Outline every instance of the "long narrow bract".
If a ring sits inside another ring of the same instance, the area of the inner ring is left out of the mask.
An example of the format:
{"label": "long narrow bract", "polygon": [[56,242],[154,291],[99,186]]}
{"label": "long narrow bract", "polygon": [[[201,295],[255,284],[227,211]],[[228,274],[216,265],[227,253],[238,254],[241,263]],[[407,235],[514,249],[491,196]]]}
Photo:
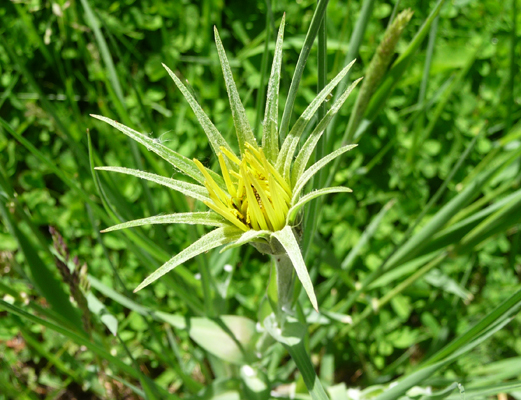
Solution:
{"label": "long narrow bract", "polygon": [[304,261],[298,242],[293,232],[292,227],[287,226],[280,231],[274,232],[273,234],[279,241],[286,251],[295,269],[296,273],[306,292],[315,310],[318,312],[318,303],[314,292],[313,285]]}
{"label": "long narrow bract", "polygon": [[220,152],[220,148],[224,147],[229,151],[233,153],[232,149],[215,126],[203,110],[199,104],[190,92],[174,73],[164,64],[162,64],[170,76],[189,104],[196,116],[204,131],[213,150],[216,155]]}
{"label": "long narrow bract", "polygon": [[359,78],[350,85],[318,124],[308,138],[298,154],[293,165],[292,172],[292,185],[294,185],[304,171],[310,158],[313,153],[316,146],[323,133],[333,118],[340,109],[358,83],[363,78]]}
{"label": "long narrow bract", "polygon": [[158,279],[176,267],[196,256],[212,249],[231,242],[240,238],[242,231],[233,227],[228,227],[224,228],[218,228],[208,233],[169,260],[150,275],[133,291],[136,292],[142,289]]}
{"label": "long narrow bract", "polygon": [[268,84],[265,114],[263,124],[262,146],[269,161],[274,164],[278,158],[279,149],[278,118],[279,90],[281,73],[283,40],[285,21],[285,14],[284,14],[279,28],[270,78]]}
{"label": "long narrow bract", "polygon": [[309,122],[320,106],[327,98],[334,89],[348,72],[356,60],[353,60],[352,62],[342,69],[336,77],[319,93],[302,114],[288,134],[283,144],[277,160],[277,168],[280,172],[282,170],[285,178],[289,180],[291,165],[295,151],[298,145],[300,138]]}
{"label": "long narrow bract", "polygon": [[118,230],[153,224],[195,224],[219,227],[229,226],[230,224],[218,215],[212,212],[191,212],[187,213],[181,213],[165,215],[161,215],[150,217],[129,221],[112,226],[101,231],[101,233],[106,233]]}
{"label": "long narrow bract", "polygon": [[121,167],[95,167],[96,170],[108,171],[121,173],[138,177],[170,188],[193,198],[204,202],[210,200],[208,191],[202,186],[168,178],[158,175],[138,170]]}
{"label": "long narrow bract", "polygon": [[245,143],[249,143],[257,148],[258,147],[251,127],[246,115],[246,113],[238,92],[229,63],[219,35],[216,27],[214,28],[215,38],[218,54],[222,68],[228,94],[238,141],[241,154],[245,151]]}
{"label": "long narrow bract", "polygon": [[348,145],[336,150],[323,158],[314,164],[309,168],[305,171],[296,183],[293,190],[293,194],[292,203],[296,202],[299,197],[301,192],[308,181],[322,168],[330,162],[344,153],[358,146],[355,144],[353,145]]}

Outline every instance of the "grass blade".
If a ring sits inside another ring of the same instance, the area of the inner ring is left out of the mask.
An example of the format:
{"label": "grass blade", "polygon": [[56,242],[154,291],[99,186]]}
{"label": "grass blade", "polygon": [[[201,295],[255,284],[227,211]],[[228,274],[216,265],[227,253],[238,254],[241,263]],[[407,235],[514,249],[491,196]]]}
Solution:
{"label": "grass blade", "polygon": [[49,267],[40,257],[38,253],[38,249],[34,248],[32,244],[11,217],[1,197],[0,198],[0,214],[3,218],[3,220],[12,236],[17,240],[19,248],[23,254],[30,272],[31,282],[42,297],[46,299],[60,318],[63,323],[75,328],[76,331],[83,332],[83,326],[80,316],[69,300],[69,296],[62,287],[61,283],[55,276]]}
{"label": "grass blade", "polygon": [[302,47],[291,83],[281,122],[279,134],[281,142],[283,142],[288,132],[291,118],[301,78],[314,41],[317,35],[321,23],[326,13],[326,11],[329,0],[320,0],[314,13]]}
{"label": "grass blade", "polygon": [[281,330],[277,325],[275,317],[272,313],[264,322],[264,325],[271,336],[276,340],[283,345],[290,354],[301,374],[312,400],[329,400],[329,399],[314,369],[304,344],[304,336],[307,328],[293,318],[288,316]]}

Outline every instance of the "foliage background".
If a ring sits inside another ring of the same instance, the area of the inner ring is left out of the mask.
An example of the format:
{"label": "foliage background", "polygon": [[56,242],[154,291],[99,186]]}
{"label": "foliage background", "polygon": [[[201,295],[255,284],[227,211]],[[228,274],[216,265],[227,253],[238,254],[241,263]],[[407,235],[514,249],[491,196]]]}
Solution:
{"label": "foliage background", "polygon": [[[46,281],[39,281],[25,251],[20,251],[20,237],[25,238],[28,252],[36,254],[55,280],[60,277],[50,251],[49,225],[60,231],[69,249],[100,283],[123,294],[137,285],[163,257],[186,247],[201,231],[182,225],[139,229],[138,234],[150,247],[144,251],[124,234],[97,234],[108,224],[89,165],[87,128],[91,134],[95,164],[128,166],[174,175],[175,171],[110,128],[88,117],[89,112],[110,117],[148,134],[182,154],[216,164],[197,120],[161,66],[161,61],[188,81],[200,103],[225,137],[233,136],[233,125],[213,39],[212,25],[219,27],[251,123],[258,128],[256,108],[262,96],[262,62],[266,37],[273,41],[273,30],[285,11],[287,20],[281,96],[282,105],[316,4],[312,1],[273,1],[271,22],[265,1],[96,1],[55,1],[4,1],[0,6],[0,115],[13,129],[37,149],[49,163],[42,162],[3,126],[0,130],[0,197],[5,210],[0,227],[1,294],[5,300],[14,301],[37,315],[47,308]],[[354,194],[330,196],[322,208],[323,220],[308,261],[316,283],[322,310],[338,307],[366,275],[378,268],[412,225],[478,132],[484,132],[420,227],[471,181],[474,174],[520,144],[519,56],[513,2],[453,0],[442,7],[431,60],[426,40],[382,111],[334,177],[334,182],[352,187]],[[452,256],[391,299],[389,304],[348,330],[339,322],[310,326],[313,361],[325,384],[344,383],[349,387],[365,387],[383,383],[414,370],[416,366],[476,322],[520,288],[521,268],[519,211],[507,225],[461,256]],[[96,360],[85,348],[41,326],[2,311],[0,327],[0,398],[72,398],[76,396],[103,396],[95,372]],[[119,342],[95,319],[101,343],[114,355],[132,364],[120,341],[125,342],[144,373],[171,392],[184,395],[234,372],[198,347],[182,329],[174,330],[179,353],[167,343],[171,327],[135,312],[96,289],[92,290],[118,322]],[[223,253],[213,252],[186,264],[185,274],[158,283],[133,298],[141,305],[179,315],[195,315],[203,300],[197,285],[198,261],[208,263],[219,287],[214,288],[215,313],[242,315],[255,320],[269,279],[268,261],[250,248]],[[521,362],[520,326],[518,317],[510,325],[438,375],[439,388],[455,381],[488,383],[488,364],[509,357],[510,378],[519,378]],[[182,197],[131,179],[102,174],[98,176],[116,213],[125,220],[192,208]],[[330,0],[327,17],[329,80],[340,70],[361,5],[358,1]],[[362,77],[389,21],[395,2],[376,0],[351,78]],[[519,156],[485,186],[475,203],[452,219],[449,226],[519,189]],[[355,317],[412,273],[411,269],[375,282],[347,313]],[[313,49],[303,75],[294,115],[299,115],[317,93],[317,52]],[[396,49],[401,54],[436,2],[402,0],[399,9],[410,7],[415,13]],[[390,200],[395,201],[347,273],[339,267],[375,216]],[[282,372],[276,365],[266,367],[276,383],[298,381],[286,359],[281,355]],[[343,108],[332,135],[342,137],[355,96]],[[110,386],[121,398],[135,396],[125,383]],[[7,214],[21,236],[13,235]],[[56,169],[73,181],[67,183],[56,173]],[[97,24],[107,47],[96,36]],[[421,85],[425,85],[425,102],[421,102]],[[121,374],[135,385],[137,378]],[[431,72],[423,71],[427,59]],[[85,12],[90,7],[96,19]]]}

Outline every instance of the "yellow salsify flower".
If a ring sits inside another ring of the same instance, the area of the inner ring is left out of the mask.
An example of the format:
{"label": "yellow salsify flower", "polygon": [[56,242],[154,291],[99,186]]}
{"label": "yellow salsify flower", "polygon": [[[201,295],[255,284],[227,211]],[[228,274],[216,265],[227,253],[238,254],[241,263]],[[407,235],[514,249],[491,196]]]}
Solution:
{"label": "yellow salsify flower", "polygon": [[194,180],[197,184],[173,179],[137,170],[119,167],[99,167],[95,169],[117,172],[142,178],[168,187],[204,203],[212,211],[169,214],[125,222],[104,230],[106,232],[149,224],[182,223],[212,226],[216,228],[173,257],[144,280],[134,291],[142,289],[179,265],[201,253],[226,244],[223,250],[249,243],[262,252],[274,256],[277,263],[284,259],[293,266],[314,308],[318,309],[312,283],[300,250],[297,230],[303,205],[322,195],[338,192],[351,192],[350,188],[340,187],[323,188],[301,196],[306,185],[315,174],[328,163],[356,146],[349,145],[339,148],[308,167],[317,143],[333,117],[338,111],[360,79],[354,82],[336,101],[310,134],[295,158],[301,136],[318,109],[349,70],[353,63],[345,67],[314,99],[299,118],[279,148],[278,115],[278,97],[282,56],[282,45],[285,20],[283,16],[279,30],[268,88],[265,115],[263,123],[262,146],[258,145],[238,93],[227,58],[216,28],[215,39],[229,97],[239,148],[238,156],[204,112],[188,89],[167,66],[163,65],[188,102],[199,121],[219,162],[221,175],[209,169],[197,160],[190,160],[144,134],[102,116],[92,116],[106,122],[162,157],[176,168]]}
{"label": "yellow salsify flower", "polygon": [[[285,225],[285,219],[291,203],[291,190],[288,184],[277,170],[269,163],[261,147],[258,151],[251,144],[245,143],[246,149],[241,161],[232,153],[223,147],[218,155],[219,162],[227,191],[222,190],[212,177],[207,173],[204,167],[198,160],[193,159],[197,166],[206,179],[205,186],[208,190],[211,200],[204,202],[207,206],[222,216],[234,225],[244,231],[252,230],[280,231]],[[224,157],[228,158],[238,168],[238,172],[228,169]]]}

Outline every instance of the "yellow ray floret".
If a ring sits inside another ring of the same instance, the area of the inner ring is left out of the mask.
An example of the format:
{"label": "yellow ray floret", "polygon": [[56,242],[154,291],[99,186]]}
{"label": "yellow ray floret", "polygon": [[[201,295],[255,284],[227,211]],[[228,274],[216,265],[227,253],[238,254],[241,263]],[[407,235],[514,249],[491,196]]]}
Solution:
{"label": "yellow ray floret", "polygon": [[[290,207],[291,191],[290,186],[281,175],[266,158],[262,149],[257,149],[246,142],[242,160],[222,146],[218,155],[219,164],[221,169],[224,182],[226,186],[226,191],[219,187],[202,164],[198,160],[194,159],[196,165],[205,178],[205,185],[208,191],[211,202],[204,202],[207,206],[225,218],[234,225],[244,231],[252,230],[262,230],[277,231],[282,229],[285,225],[287,213]],[[238,166],[235,171],[228,168],[230,162]]]}

